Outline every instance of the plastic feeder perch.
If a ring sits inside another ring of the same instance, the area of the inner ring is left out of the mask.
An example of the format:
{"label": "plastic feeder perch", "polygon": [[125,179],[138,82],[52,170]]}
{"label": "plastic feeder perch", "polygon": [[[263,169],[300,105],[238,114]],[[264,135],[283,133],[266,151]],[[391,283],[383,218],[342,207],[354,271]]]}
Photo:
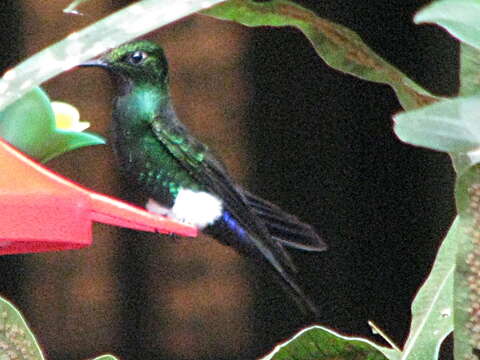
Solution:
{"label": "plastic feeder perch", "polygon": [[91,226],[93,221],[145,231],[177,234],[183,236],[197,236],[197,229],[148,212],[142,209],[105,195],[88,190],[53,172],[31,159],[1,139],[0,140],[0,255],[74,249],[89,246],[92,242]]}

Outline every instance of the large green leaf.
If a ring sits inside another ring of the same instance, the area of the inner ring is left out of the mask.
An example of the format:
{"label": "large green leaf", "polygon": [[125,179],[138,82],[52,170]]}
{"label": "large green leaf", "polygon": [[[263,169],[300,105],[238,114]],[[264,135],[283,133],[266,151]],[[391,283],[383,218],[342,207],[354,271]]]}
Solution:
{"label": "large green leaf", "polygon": [[7,72],[0,80],[0,109],[1,109],[18,99],[40,84],[88,59],[96,56],[108,49],[152,31],[157,28],[200,10],[226,0],[141,0],[95,23],[80,31],[71,34],[61,41],[41,51]]}
{"label": "large green leaf", "polygon": [[395,123],[394,130],[397,136],[403,141],[415,145],[424,147],[435,150],[453,153],[467,153],[471,158],[471,165],[480,161],[478,151],[480,148],[480,123],[479,119],[480,107],[480,95],[474,95],[469,97],[462,97],[444,100],[426,107],[398,114],[394,118]]}
{"label": "large green leaf", "polygon": [[412,319],[409,334],[406,342],[403,348],[401,359],[410,360],[429,360],[438,359],[440,346],[444,339],[453,329],[453,285],[455,265],[455,261],[458,237],[461,232],[458,218],[452,225],[437,254],[435,262],[428,278],[418,292],[412,304]]}
{"label": "large green leaf", "polygon": [[17,359],[44,360],[44,357],[40,348],[34,336],[20,313],[10,302],[0,297],[0,360]]}
{"label": "large green leaf", "polygon": [[[457,241],[456,265],[454,279],[454,354],[456,359],[478,359],[480,350],[480,319],[478,310],[480,306],[479,288],[480,280],[480,268],[478,264],[478,256],[480,252],[480,200],[480,170],[478,166],[480,149],[476,147],[465,153],[451,153],[458,176],[455,194],[459,218]],[[472,104],[467,114],[460,112],[457,121],[460,127],[464,127],[468,123],[470,128],[468,137],[478,143],[479,132],[475,124],[479,122],[478,113],[478,103],[480,84],[478,80],[480,76],[480,24],[478,20],[480,15],[480,0],[440,0],[434,2],[417,14],[415,22],[431,22],[443,27],[462,42],[460,58],[460,94],[469,97],[459,98],[458,105],[466,101]]]}
{"label": "large green leaf", "polygon": [[0,137],[1,137],[29,155],[43,162],[45,162],[57,156],[80,147],[106,143],[104,139],[91,133],[66,131],[57,129],[55,125],[55,117],[48,97],[44,91],[40,88],[36,88],[0,112]]}
{"label": "large green leaf", "polygon": [[439,0],[432,3],[417,13],[414,19],[416,23],[434,23],[444,28],[461,41],[474,47],[480,49],[480,0]]}
{"label": "large green leaf", "polygon": [[379,56],[365,44],[357,34],[343,26],[319,17],[312,12],[298,5],[287,0],[273,0],[266,2],[259,2],[252,0],[232,0],[203,11],[202,13],[222,19],[235,21],[248,26],[293,26],[301,30],[310,41],[321,58],[328,64],[334,68],[366,80],[388,84],[395,90],[402,105],[405,109],[416,108],[434,102],[437,98],[412,81],[404,74]]}
{"label": "large green leaf", "polygon": [[349,337],[341,335],[329,329],[319,326],[313,326],[302,330],[291,339],[282,344],[278,345],[271,353],[261,360],[308,360],[331,359],[354,360],[358,359],[373,360],[384,360],[386,359],[395,360],[400,358],[400,353],[395,350],[380,346],[368,340],[361,338]]}

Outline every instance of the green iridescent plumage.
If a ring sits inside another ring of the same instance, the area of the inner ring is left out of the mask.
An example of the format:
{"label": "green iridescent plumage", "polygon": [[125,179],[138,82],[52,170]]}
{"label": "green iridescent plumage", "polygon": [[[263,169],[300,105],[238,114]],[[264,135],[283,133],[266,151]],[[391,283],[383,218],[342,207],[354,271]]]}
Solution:
{"label": "green iridescent plumage", "polygon": [[[283,247],[285,245],[306,250],[320,251],[326,248],[311,226],[286,213],[276,206],[245,191],[230,178],[222,163],[216,159],[206,146],[195,139],[177,117],[171,103],[168,86],[168,65],[162,49],[156,44],[144,40],[120,46],[98,59],[84,64],[84,66],[99,66],[108,70],[118,82],[119,93],[115,100],[112,125],[112,142],[123,172],[132,182],[140,187],[155,204],[159,204],[167,215],[195,224],[205,233],[262,263],[267,263],[290,292],[304,308],[316,313],[316,308],[305,296],[293,279],[295,267]],[[193,199],[201,199],[202,203],[195,203]]]}
{"label": "green iridescent plumage", "polygon": [[[175,118],[170,99],[167,78],[167,72],[168,66],[162,49],[155,44],[145,41],[125,45],[106,54],[101,60],[104,66],[114,74],[119,84],[120,94],[116,99],[113,113],[112,132],[112,140],[124,173],[133,181],[140,184],[147,192],[160,193],[164,203],[171,206],[180,188],[188,188],[200,190],[198,184],[159,140],[153,129],[162,129],[164,138],[183,149],[183,151],[193,154],[198,161],[203,159],[203,147],[196,144],[189,144],[185,139],[185,130],[179,122],[171,122]],[[140,57],[147,53],[152,55],[141,59],[142,66],[132,66],[131,56],[137,52],[139,48],[143,49],[138,53]],[[148,67],[149,71],[144,71],[144,67]]]}

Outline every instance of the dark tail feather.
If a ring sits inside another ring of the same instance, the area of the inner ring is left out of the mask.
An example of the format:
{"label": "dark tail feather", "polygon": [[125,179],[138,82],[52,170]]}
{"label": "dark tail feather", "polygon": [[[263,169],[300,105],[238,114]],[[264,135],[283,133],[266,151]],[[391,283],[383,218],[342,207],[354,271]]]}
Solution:
{"label": "dark tail feather", "polygon": [[281,208],[244,190],[244,194],[250,206],[254,212],[264,223],[268,231],[275,240],[286,246],[309,251],[324,251],[328,247],[311,226],[302,222],[296,217],[285,212]]}
{"label": "dark tail feather", "polygon": [[297,284],[291,275],[284,272],[280,272],[275,270],[271,272],[272,276],[281,286],[286,293],[293,299],[300,310],[304,315],[312,320],[319,319],[321,314],[319,309],[313,302],[303,291]]}
{"label": "dark tail feather", "polygon": [[[226,245],[230,245],[243,254],[253,259],[263,267],[268,268],[274,279],[278,281],[284,289],[298,304],[304,313],[317,317],[318,311],[315,305],[308,298],[294,280],[295,276],[296,268],[283,246],[281,242],[275,241],[266,228],[264,228],[263,221],[253,225],[258,225],[257,229],[252,225],[251,230],[243,228],[238,222],[228,211],[224,211],[222,219],[211,226],[204,228],[203,232],[214,237]],[[255,232],[258,228],[259,232]]]}

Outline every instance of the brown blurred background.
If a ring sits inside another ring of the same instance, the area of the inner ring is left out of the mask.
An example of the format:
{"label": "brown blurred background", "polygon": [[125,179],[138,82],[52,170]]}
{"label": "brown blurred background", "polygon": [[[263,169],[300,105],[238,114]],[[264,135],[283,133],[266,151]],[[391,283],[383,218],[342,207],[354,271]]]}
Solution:
{"label": "brown blurred background", "polygon": [[[192,16],[147,36],[163,45],[170,61],[172,89],[177,112],[194,133],[221,155],[236,180],[314,225],[331,246],[329,252],[320,254],[291,253],[300,266],[302,287],[325,309],[323,323],[345,332],[371,336],[366,321],[371,319],[401,344],[409,325],[409,304],[429,268],[439,242],[454,214],[451,190],[452,176],[447,156],[402,145],[391,132],[391,115],[400,109],[389,87],[366,83],[327,68],[300,33],[292,29],[251,29],[201,16]],[[0,257],[0,293],[18,304],[51,359],[79,359],[110,352],[124,359],[250,359],[264,354],[308,322],[279,287],[259,272],[255,265],[208,238],[178,239],[98,225],[94,227],[94,246],[80,251]],[[426,0],[313,1],[298,1],[323,16],[351,27],[382,55],[431,90],[444,94],[455,93],[456,45],[442,31],[431,27],[414,27],[410,17]],[[97,0],[83,6],[84,16],[65,15],[61,11],[71,0],[50,2],[4,0],[0,6],[2,56],[0,62],[2,70],[129,2]],[[83,121],[91,121],[90,130],[108,136],[112,91],[108,77],[100,71],[81,69],[64,74],[44,85],[52,99],[70,102],[80,109]],[[93,189],[136,202],[139,196],[117,176],[114,160],[108,145],[78,150],[48,163],[52,168]]]}

